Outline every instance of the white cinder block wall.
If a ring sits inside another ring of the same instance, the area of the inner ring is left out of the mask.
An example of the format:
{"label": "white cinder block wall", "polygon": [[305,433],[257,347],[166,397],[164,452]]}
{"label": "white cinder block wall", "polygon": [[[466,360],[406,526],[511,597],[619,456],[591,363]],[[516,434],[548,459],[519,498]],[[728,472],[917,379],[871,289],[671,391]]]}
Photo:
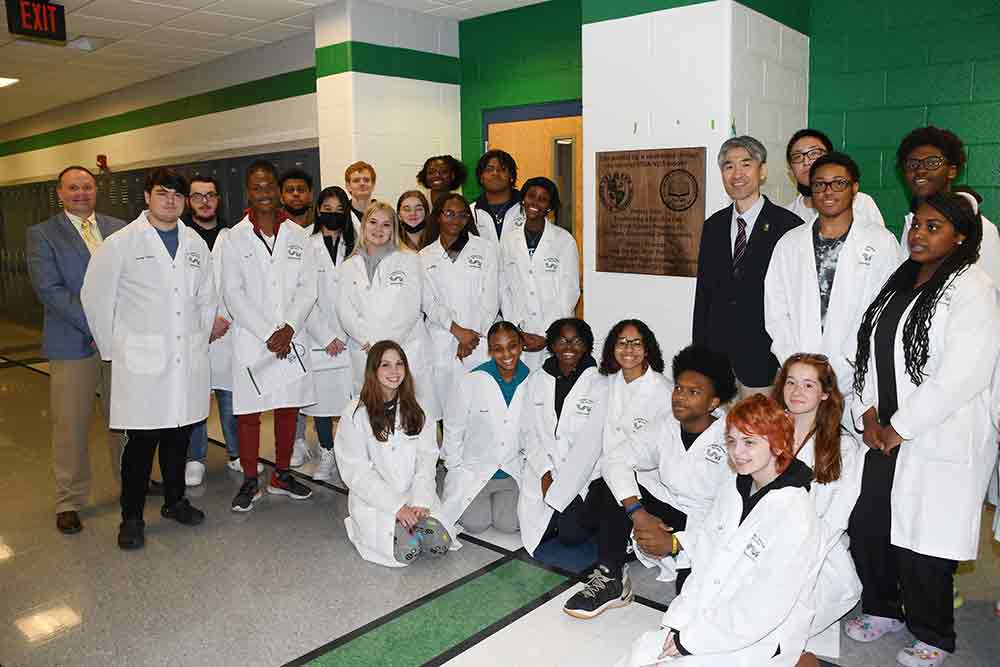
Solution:
{"label": "white cinder block wall", "polygon": [[[108,154],[112,169],[120,169],[208,155],[247,151],[255,148],[285,143],[315,146],[318,134],[316,94],[308,94],[289,98],[23,153],[0,157],[0,184],[51,178],[68,164],[96,165],[96,154]],[[0,141],[23,137],[150,106],[172,100],[313,66],[315,61],[312,34],[267,45],[126,88],[115,93],[47,112],[0,128]]]}
{"label": "white cinder block wall", "polygon": [[761,140],[768,150],[770,175],[763,191],[775,202],[782,205],[794,199],[797,193],[788,173],[785,156],[786,141],[793,133],[807,125],[809,46],[808,37],[760,13],[734,2],[732,6],[732,112],[737,134],[748,134]]}
{"label": "white cinder block wall", "polygon": [[[320,78],[317,82],[317,102],[319,119],[321,172],[324,185],[342,184],[345,167],[358,159],[371,163],[377,170],[376,197],[394,204],[400,192],[417,188],[415,177],[426,157],[438,154],[460,155],[460,113],[458,85],[358,72],[347,72]],[[352,41],[458,57],[458,24],[456,20],[440,18],[358,0],[344,0],[315,11],[317,47]]]}
{"label": "white cinder block wall", "polygon": [[[600,341],[614,323],[625,317],[639,317],[652,327],[668,357],[690,342],[695,279],[596,272],[596,152],[619,150],[706,146],[706,216],[729,204],[716,163],[717,152],[735,124],[739,134],[761,130],[772,157],[770,186],[778,203],[790,198],[780,190],[784,175],[784,139],[797,127],[785,129],[796,118],[792,113],[774,129],[766,129],[768,104],[785,110],[785,96],[801,101],[801,123],[805,121],[808,44],[788,38],[783,52],[781,40],[788,28],[729,0],[715,1],[583,25],[584,187],[584,266],[585,314]],[[749,58],[739,58],[734,44],[741,42]],[[802,84],[791,73],[802,71]],[[751,16],[756,26],[751,34]]]}

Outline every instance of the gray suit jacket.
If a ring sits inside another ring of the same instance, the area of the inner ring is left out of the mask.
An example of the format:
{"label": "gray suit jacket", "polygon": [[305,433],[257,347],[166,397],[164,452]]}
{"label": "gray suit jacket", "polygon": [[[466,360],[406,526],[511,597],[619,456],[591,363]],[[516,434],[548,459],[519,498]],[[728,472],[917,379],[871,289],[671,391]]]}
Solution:
{"label": "gray suit jacket", "polygon": [[[49,219],[28,228],[26,241],[29,277],[36,294],[43,305],[44,317],[42,352],[50,359],[84,359],[97,352],[92,345],[93,339],[80,302],[80,291],[91,254],[79,233],[63,211]],[[127,225],[124,221],[98,213],[95,218],[103,239]]]}

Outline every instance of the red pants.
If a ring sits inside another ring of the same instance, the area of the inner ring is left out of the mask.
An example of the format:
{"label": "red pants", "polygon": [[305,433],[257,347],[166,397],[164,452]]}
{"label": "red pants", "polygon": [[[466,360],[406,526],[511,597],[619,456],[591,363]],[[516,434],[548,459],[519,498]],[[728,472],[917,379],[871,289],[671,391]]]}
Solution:
{"label": "red pants", "polygon": [[[237,415],[240,461],[246,478],[256,478],[260,444],[260,412]],[[285,470],[289,468],[299,408],[291,407],[274,409],[273,415],[276,457],[276,466],[278,470]]]}

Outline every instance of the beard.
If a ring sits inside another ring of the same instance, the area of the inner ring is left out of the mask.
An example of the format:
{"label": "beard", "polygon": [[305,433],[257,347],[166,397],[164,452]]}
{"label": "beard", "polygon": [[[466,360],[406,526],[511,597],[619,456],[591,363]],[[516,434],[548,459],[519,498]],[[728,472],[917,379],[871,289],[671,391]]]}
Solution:
{"label": "beard", "polygon": [[192,210],[192,218],[197,222],[205,224],[216,222],[217,218],[217,213],[213,213],[210,217],[204,217],[199,214],[196,210]]}

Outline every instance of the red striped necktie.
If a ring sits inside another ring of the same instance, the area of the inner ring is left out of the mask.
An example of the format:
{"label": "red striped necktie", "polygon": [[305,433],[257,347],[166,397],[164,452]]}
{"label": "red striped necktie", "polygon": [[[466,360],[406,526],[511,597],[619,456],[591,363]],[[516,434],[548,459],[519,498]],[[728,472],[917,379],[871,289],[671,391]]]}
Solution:
{"label": "red striped necktie", "polygon": [[737,220],[738,229],[733,250],[733,266],[735,267],[740,261],[745,253],[747,247],[746,222],[742,217],[738,217]]}

